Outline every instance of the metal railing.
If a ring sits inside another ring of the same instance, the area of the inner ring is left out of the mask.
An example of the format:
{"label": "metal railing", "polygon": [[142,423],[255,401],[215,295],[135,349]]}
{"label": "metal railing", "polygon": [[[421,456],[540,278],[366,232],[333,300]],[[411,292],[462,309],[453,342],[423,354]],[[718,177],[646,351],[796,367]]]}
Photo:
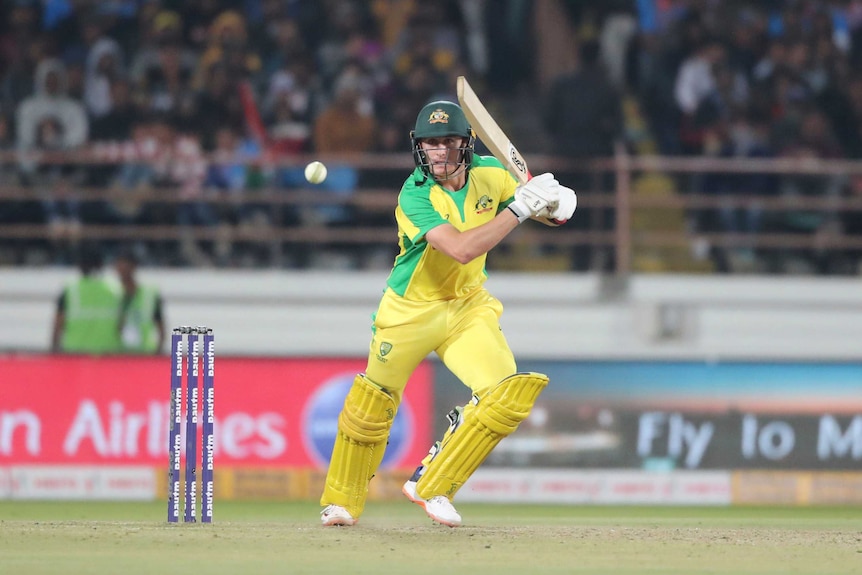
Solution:
{"label": "metal railing", "polygon": [[[605,255],[603,260],[593,257],[587,267],[623,276],[644,269],[636,254],[651,249],[661,258],[662,250],[695,251],[697,246],[726,250],[743,248],[765,251],[796,250],[813,253],[847,253],[852,259],[862,253],[862,235],[838,229],[789,232],[767,226],[753,234],[701,228],[692,223],[695,214],[731,210],[757,210],[768,218],[780,218],[792,213],[808,213],[840,220],[862,218],[862,192],[854,191],[854,179],[862,179],[862,161],[826,160],[690,158],[630,155],[620,146],[615,157],[585,161],[540,155],[530,158],[532,172],[552,171],[579,191],[577,221],[557,230],[538,225],[523,226],[503,243],[515,257],[524,246],[539,246],[541,250],[523,249],[522,257],[540,261],[543,257],[567,258],[574,249]],[[317,158],[330,165],[349,165],[360,173],[360,185],[350,194],[329,194],[310,185],[286,188],[270,185],[243,192],[241,202],[277,209],[302,210],[337,204],[351,209],[352,221],[335,226],[309,218],[267,227],[237,226],[231,231],[231,241],[267,244],[341,244],[346,250],[354,246],[390,247],[395,243],[394,208],[398,187],[413,167],[408,154],[364,154],[342,156],[269,158],[262,161],[267,170],[296,169]],[[0,152],[0,166],[7,174],[5,185],[0,185],[0,213],[19,203],[72,199],[77,202],[160,204],[170,207],[194,201],[224,207],[237,206],[237,198],[231,194],[204,190],[198,197],[188,198],[171,188],[129,189],[72,186],[57,197],[54,190],[22,184],[13,174],[22,163],[99,168],[122,164],[122,160],[107,157],[89,148],[71,153],[45,153],[26,156],[13,152]],[[788,195],[781,193],[766,195],[756,190],[732,190],[724,194],[703,193],[691,182],[710,174],[768,174],[778,178],[840,178],[845,181],[839,194]],[[74,240],[149,241],[216,241],[225,232],[206,225],[184,226],[171,222],[146,225],[84,222],[76,229]],[[46,222],[19,222],[0,217],[0,242],[56,240],[56,231]],[[673,226],[662,228],[657,221],[678,215]],[[646,192],[642,184],[651,177],[659,177]],[[657,223],[645,225],[652,213]]]}

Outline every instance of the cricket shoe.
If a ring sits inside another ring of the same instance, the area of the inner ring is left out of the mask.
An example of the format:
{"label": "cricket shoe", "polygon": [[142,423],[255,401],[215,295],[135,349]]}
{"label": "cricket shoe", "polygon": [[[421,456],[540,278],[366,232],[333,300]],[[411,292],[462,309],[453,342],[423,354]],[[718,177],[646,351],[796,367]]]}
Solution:
{"label": "cricket shoe", "polygon": [[435,496],[427,500],[420,497],[416,491],[416,484],[418,483],[411,478],[402,486],[402,491],[409,500],[421,506],[432,520],[436,522],[453,528],[461,525],[462,521],[461,517],[447,497],[441,495]]}
{"label": "cricket shoe", "polygon": [[355,525],[359,520],[354,518],[344,507],[338,505],[330,504],[322,510],[321,515],[322,526],[350,526]]}
{"label": "cricket shoe", "polygon": [[425,470],[425,465],[419,465],[410,478],[404,485],[402,489],[403,494],[413,503],[420,504],[421,498],[418,498],[416,494],[416,486],[418,482]]}

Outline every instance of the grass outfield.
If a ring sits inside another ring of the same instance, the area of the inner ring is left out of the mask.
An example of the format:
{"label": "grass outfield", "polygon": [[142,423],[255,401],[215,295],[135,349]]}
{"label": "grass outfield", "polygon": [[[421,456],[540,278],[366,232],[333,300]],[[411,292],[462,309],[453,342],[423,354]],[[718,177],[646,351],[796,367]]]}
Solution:
{"label": "grass outfield", "polygon": [[629,574],[841,574],[862,573],[862,508],[705,507],[607,507],[458,505],[466,524],[457,530],[432,524],[419,507],[406,502],[370,503],[359,525],[352,528],[322,528],[318,521],[319,507],[314,503],[216,502],[216,523],[209,525],[167,525],[165,503],[41,502],[4,502],[0,502],[0,572],[5,575],[194,573],[204,575],[310,574],[331,573],[345,574],[404,575],[456,573],[460,575],[511,574],[515,575],[579,573],[624,575]]}

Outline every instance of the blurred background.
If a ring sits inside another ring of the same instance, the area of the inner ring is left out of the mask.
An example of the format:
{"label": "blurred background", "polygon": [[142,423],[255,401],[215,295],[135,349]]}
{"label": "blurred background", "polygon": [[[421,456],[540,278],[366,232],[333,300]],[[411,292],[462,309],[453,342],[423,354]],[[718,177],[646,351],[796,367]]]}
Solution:
{"label": "blurred background", "polygon": [[[570,0],[369,0],[7,0],[0,13],[0,498],[158,498],[166,495],[168,374],[167,338],[175,325],[206,325],[214,328],[217,348],[217,497],[317,498],[346,384],[363,367],[371,317],[398,247],[393,212],[398,190],[413,168],[408,134],[422,105],[434,99],[455,99],[455,77],[465,75],[536,173],[550,171],[579,194],[578,212],[563,228],[523,225],[488,257],[489,287],[507,306],[502,322],[521,368],[549,373],[553,382],[522,429],[506,440],[459,497],[476,500],[594,503],[862,503],[862,65],[862,0]],[[446,423],[441,414],[467,400],[466,391],[433,356],[411,381],[383,473],[372,485],[374,497],[392,497]],[[96,341],[72,333],[88,297],[107,329]],[[330,175],[320,186],[306,183],[302,170],[311,159],[325,162]]]}

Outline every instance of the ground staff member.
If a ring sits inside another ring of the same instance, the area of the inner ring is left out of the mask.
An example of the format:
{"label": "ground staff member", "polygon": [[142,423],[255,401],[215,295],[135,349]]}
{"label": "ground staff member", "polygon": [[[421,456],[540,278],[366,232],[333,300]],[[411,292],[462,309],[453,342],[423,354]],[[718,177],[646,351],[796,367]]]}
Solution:
{"label": "ground staff member", "polygon": [[58,300],[52,333],[51,348],[53,352],[104,354],[118,352],[121,347],[117,328],[120,308],[120,289],[116,282],[103,276],[102,271],[104,263],[102,254],[98,247],[90,245],[80,248],[78,264],[81,276],[76,280],[65,287]]}
{"label": "ground staff member", "polygon": [[123,288],[118,325],[121,351],[127,353],[158,354],[163,349],[165,338],[165,329],[162,298],[156,287],[139,283],[136,275],[138,259],[131,250],[124,250],[116,257],[114,266]]}
{"label": "ground staff member", "polygon": [[517,373],[515,360],[499,326],[503,305],[484,288],[486,254],[527,218],[569,220],[576,207],[575,193],[546,172],[521,187],[495,158],[474,155],[474,135],[459,105],[444,100],[427,104],[420,112],[411,136],[416,168],[401,188],[396,213],[400,249],[374,319],[366,373],[357,374],[338,419],[338,431],[321,501],[323,525],[354,525],[363,511],[369,482],[382,460],[389,432],[407,382],[414,369],[432,351],[473,393],[469,403],[452,411],[450,428],[402,489],[410,500],[422,506],[433,520],[454,527],[462,521],[450,500],[501,439],[513,432],[526,416],[549,379],[540,373]]}

